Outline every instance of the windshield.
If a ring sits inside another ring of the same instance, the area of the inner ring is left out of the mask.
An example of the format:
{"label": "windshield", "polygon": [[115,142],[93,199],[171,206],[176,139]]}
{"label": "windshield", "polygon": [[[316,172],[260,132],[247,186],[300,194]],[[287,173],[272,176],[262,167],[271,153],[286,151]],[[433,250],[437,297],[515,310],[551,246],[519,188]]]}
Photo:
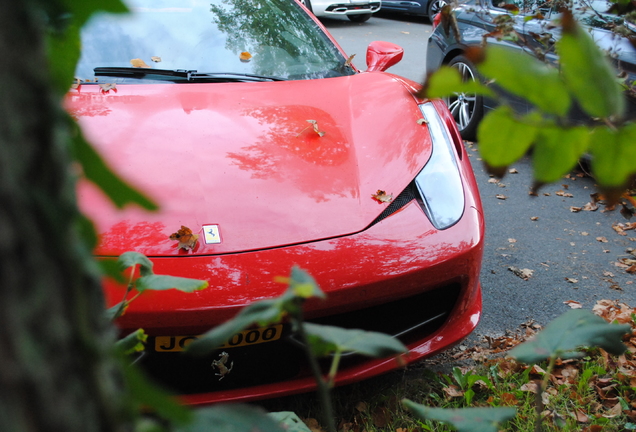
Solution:
{"label": "windshield", "polygon": [[[246,74],[287,79],[309,79],[348,75],[355,72],[345,64],[345,58],[321,30],[293,0],[125,0],[132,12],[124,15],[100,14],[91,19],[82,31],[82,52],[75,76],[82,81],[94,81],[94,68],[107,67],[153,69],[198,71],[199,73]],[[134,78],[110,73],[118,79],[108,81],[129,82]],[[140,78],[157,79],[151,73]],[[139,75],[134,81],[139,82]]]}

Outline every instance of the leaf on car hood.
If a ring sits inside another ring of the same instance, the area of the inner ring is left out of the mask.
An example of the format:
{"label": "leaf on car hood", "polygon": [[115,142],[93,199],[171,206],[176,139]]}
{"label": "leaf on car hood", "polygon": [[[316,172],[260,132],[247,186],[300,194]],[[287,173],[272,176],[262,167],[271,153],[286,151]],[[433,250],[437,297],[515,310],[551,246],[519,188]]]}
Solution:
{"label": "leaf on car hood", "polygon": [[198,235],[193,234],[189,228],[182,225],[180,229],[177,232],[170,235],[170,240],[177,240],[179,241],[177,249],[192,250],[196,244],[198,237]]}
{"label": "leaf on car hood", "polygon": [[392,202],[393,198],[393,194],[388,194],[383,190],[377,190],[376,194],[372,194],[372,198],[381,203],[388,203]]}

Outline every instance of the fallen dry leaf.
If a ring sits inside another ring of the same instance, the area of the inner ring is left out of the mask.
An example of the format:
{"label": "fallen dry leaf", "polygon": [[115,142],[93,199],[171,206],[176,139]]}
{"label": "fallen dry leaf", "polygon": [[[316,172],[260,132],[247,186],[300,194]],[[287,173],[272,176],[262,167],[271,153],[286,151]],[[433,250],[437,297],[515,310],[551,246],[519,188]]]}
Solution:
{"label": "fallen dry leaf", "polygon": [[296,136],[296,138],[300,136],[302,133],[311,128],[313,128],[313,131],[321,137],[325,136],[325,132],[319,130],[318,124],[316,120],[305,120],[312,125],[305,128],[299,132]]}
{"label": "fallen dry leaf", "polygon": [[393,194],[387,194],[385,191],[381,190],[377,190],[376,194],[372,194],[372,198],[379,202],[384,203],[388,203],[392,202],[393,198]]}
{"label": "fallen dry leaf", "polygon": [[600,236],[602,237],[596,237],[596,240],[603,243],[608,243],[608,241],[606,237]]}
{"label": "fallen dry leaf", "polygon": [[302,419],[305,424],[310,431],[313,432],[324,432],[324,430],[320,425],[316,419],[312,418],[305,418],[307,419]]}
{"label": "fallen dry leaf", "polygon": [[510,243],[516,243],[517,241],[517,240],[513,238],[509,238],[508,241]]}
{"label": "fallen dry leaf", "polygon": [[501,200],[505,200],[508,198],[504,195],[502,194],[498,194],[497,193],[496,198]]}
{"label": "fallen dry leaf", "polygon": [[192,250],[197,243],[198,235],[193,234],[189,228],[182,225],[180,229],[175,233],[171,234],[169,237],[170,240],[178,240],[177,249]]}
{"label": "fallen dry leaf", "polygon": [[130,62],[131,65],[136,68],[150,68],[150,66],[145,63],[144,60],[137,58],[133,59],[131,59]]}
{"label": "fallen dry leaf", "polygon": [[496,184],[500,182],[500,179],[494,178],[490,178],[487,183]]}
{"label": "fallen dry leaf", "polygon": [[584,205],[583,208],[584,211],[594,211],[598,210],[598,205],[595,203],[594,203],[591,202]]}
{"label": "fallen dry leaf", "polygon": [[588,416],[580,409],[576,409],[574,415],[574,416],[579,423],[588,423],[590,420]]}
{"label": "fallen dry leaf", "polygon": [[248,52],[246,51],[240,53],[239,58],[241,62],[248,62],[252,59],[252,55]]}
{"label": "fallen dry leaf", "polygon": [[162,61],[161,58],[162,57],[156,56],[152,56],[151,58],[151,62],[152,61],[157,63]]}
{"label": "fallen dry leaf", "polygon": [[564,190],[560,190],[556,192],[555,191],[555,195],[565,197],[572,197],[574,196],[570,193],[562,191]]}
{"label": "fallen dry leaf", "polygon": [[522,269],[512,266],[508,267],[508,269],[514,273],[517,276],[527,281],[530,277],[532,277],[534,271],[526,268]]}
{"label": "fallen dry leaf", "polygon": [[578,207],[572,206],[570,207],[570,211],[576,213],[581,211],[582,209],[582,207]]}
{"label": "fallen dry leaf", "polygon": [[562,302],[570,307],[570,308],[575,309],[580,309],[582,308],[582,304],[580,302],[572,300],[570,300]]}
{"label": "fallen dry leaf", "polygon": [[99,86],[103,92],[107,92],[112,89],[113,90],[117,89],[116,88],[116,84],[114,83],[100,83]]}
{"label": "fallen dry leaf", "polygon": [[515,174],[519,173],[517,169],[516,168],[512,168],[507,171],[511,174]]}
{"label": "fallen dry leaf", "polygon": [[538,221],[539,219],[539,217],[533,216],[535,217],[530,217],[530,220],[534,221]]}
{"label": "fallen dry leaf", "polygon": [[344,66],[346,67],[350,67],[352,62],[352,61],[356,54],[351,54],[353,55],[349,56],[345,62]]}
{"label": "fallen dry leaf", "polygon": [[422,118],[421,118],[417,120],[417,124],[420,125],[428,124],[428,121],[426,119]]}
{"label": "fallen dry leaf", "polygon": [[571,278],[566,277],[565,280],[571,283],[577,283],[578,281],[577,279]]}

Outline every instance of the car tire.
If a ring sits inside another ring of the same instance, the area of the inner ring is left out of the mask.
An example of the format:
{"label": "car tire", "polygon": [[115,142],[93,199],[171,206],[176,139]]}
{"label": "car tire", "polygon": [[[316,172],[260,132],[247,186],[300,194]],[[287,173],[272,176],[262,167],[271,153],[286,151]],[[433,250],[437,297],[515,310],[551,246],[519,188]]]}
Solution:
{"label": "car tire", "polygon": [[[447,105],[457,124],[458,129],[463,139],[468,140],[475,140],[477,128],[483,117],[484,106],[483,105],[483,98],[481,95],[473,94],[460,93],[454,96],[444,98]],[[460,72],[463,81],[473,80],[474,81],[478,79],[478,75],[475,66],[465,57],[460,55],[452,59],[448,64],[448,66],[455,68]]]}
{"label": "car tire", "polygon": [[427,14],[431,22],[433,21],[434,16],[438,14],[441,10],[443,6],[447,5],[449,3],[445,0],[431,0],[428,4],[427,10]]}
{"label": "car tire", "polygon": [[303,4],[309,11],[313,13],[313,10],[311,5],[311,1],[309,0],[299,0],[301,4]]}
{"label": "car tire", "polygon": [[347,17],[353,22],[361,23],[367,21],[371,18],[372,14],[368,13],[369,14],[365,14],[347,15]]}

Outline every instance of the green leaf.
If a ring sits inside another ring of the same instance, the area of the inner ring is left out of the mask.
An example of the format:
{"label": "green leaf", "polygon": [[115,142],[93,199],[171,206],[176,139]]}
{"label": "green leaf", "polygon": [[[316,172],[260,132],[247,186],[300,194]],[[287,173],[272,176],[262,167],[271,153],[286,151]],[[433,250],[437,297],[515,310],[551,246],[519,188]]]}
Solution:
{"label": "green leaf", "polygon": [[192,412],[187,408],[179,404],[172,396],[149,380],[136,365],[131,364],[122,368],[124,375],[125,381],[129,389],[128,396],[131,400],[128,402],[139,408],[150,409],[163,418],[179,424],[184,424],[192,420]]}
{"label": "green leaf", "polygon": [[114,319],[118,318],[117,314],[123,302],[120,302],[115,305],[109,308],[105,311],[105,317],[107,320],[112,322]]}
{"label": "green leaf", "polygon": [[501,106],[486,115],[480,124],[477,131],[480,153],[484,161],[489,165],[493,167],[505,167],[513,163],[524,156],[534,141],[538,131],[538,128],[532,125],[524,123],[516,119],[511,108],[506,106]]}
{"label": "green leaf", "polygon": [[356,329],[347,329],[331,326],[308,323],[304,323],[303,325],[309,341],[315,354],[319,356],[325,356],[335,352],[354,352],[372,357],[385,357],[402,353],[409,351],[399,340],[383,333],[373,332]]}
{"label": "green leaf", "polygon": [[636,174],[636,124],[630,124],[617,130],[613,130],[606,127],[596,129],[591,136],[591,143],[590,148],[592,156],[592,170],[597,181],[602,185],[608,187],[616,187],[625,185],[632,175]]}
{"label": "green leaf", "polygon": [[89,250],[92,252],[97,245],[98,241],[98,237],[93,223],[90,219],[85,216],[81,214],[76,218],[76,224],[78,232],[81,238],[84,242]]}
{"label": "green leaf", "polygon": [[235,317],[206,333],[186,346],[185,351],[196,356],[201,356],[209,354],[228,341],[231,337],[253,325],[257,324],[262,327],[279,322],[282,318],[284,312],[283,307],[284,302],[280,298],[262,300],[251,304],[241,310]]}
{"label": "green leaf", "polygon": [[325,294],[319,287],[312,276],[304,270],[297,266],[293,266],[291,272],[288,293],[294,296],[304,298],[318,297],[319,298],[325,298]]}
{"label": "green leaf", "polygon": [[50,75],[55,89],[58,95],[64,95],[69,89],[73,82],[75,69],[80,57],[80,36],[79,27],[74,23],[70,23],[63,32],[49,32],[47,35],[47,43]]}
{"label": "green leaf", "polygon": [[541,183],[548,183],[557,181],[564,175],[571,171],[581,157],[587,150],[589,144],[590,130],[584,127],[577,127],[567,129],[556,127],[544,127],[539,130],[532,155],[534,168],[535,179]]}
{"label": "green leaf", "polygon": [[562,36],[556,45],[560,60],[560,64],[566,84],[581,106],[590,116],[605,118],[613,115],[622,116],[625,110],[625,100],[616,76],[616,72],[612,67],[607,57],[594,42],[591,36],[574,21],[568,29],[564,29]]}
{"label": "green leaf", "polygon": [[93,13],[100,11],[115,13],[124,13],[129,11],[121,0],[84,0],[80,1],[68,0],[62,0],[66,9],[73,17],[74,22],[79,28],[83,25]]}
{"label": "green leaf", "polygon": [[145,348],[145,344],[147,341],[148,336],[143,329],[138,329],[125,337],[119,340],[115,343],[115,347],[117,350],[125,355],[128,355],[137,352],[142,352]]}
{"label": "green leaf", "polygon": [[103,275],[112,279],[119,284],[127,284],[128,280],[123,276],[120,264],[118,260],[113,258],[101,258],[96,261]]}
{"label": "green leaf", "polygon": [[188,345],[185,351],[195,355],[205,355],[215,350],[237,333],[253,325],[257,325],[261,327],[280,322],[285,313],[296,313],[300,306],[300,300],[311,297],[325,298],[325,294],[318,286],[312,276],[295,265],[289,278],[278,278],[276,279],[289,284],[288,288],[282,295],[276,298],[263,300],[250,304],[239,312],[234,318],[211,330],[201,337]]}
{"label": "green leaf", "polygon": [[188,278],[170,276],[166,275],[148,275],[138,278],[135,282],[135,288],[140,292],[147,290],[162,291],[162,290],[175,289],[185,292],[192,292],[204,289],[208,287],[209,283],[206,281]]}
{"label": "green leaf", "polygon": [[143,254],[136,252],[130,251],[126,252],[119,256],[118,261],[121,271],[123,271],[130,267],[138,265],[140,266],[140,273],[142,276],[146,276],[154,274],[153,269],[153,263]]}
{"label": "green leaf", "polygon": [[71,142],[74,159],[82,166],[83,173],[86,178],[95,184],[106,194],[116,207],[121,208],[128,204],[134,203],[147,210],[155,210],[159,207],[148,198],[125,182],[120,178],[109,168],[101,157],[90,144],[86,142],[78,125],[73,121],[69,119],[69,123],[73,136]]}
{"label": "green leaf", "polygon": [[293,412],[286,411],[284,412],[272,412],[268,413],[268,416],[274,419],[277,423],[281,424],[286,432],[312,432],[306,424]]}
{"label": "green leaf", "polygon": [[269,416],[263,409],[248,405],[239,404],[235,405],[219,405],[207,408],[201,408],[194,411],[195,416],[194,421],[189,424],[176,428],[174,432],[285,432],[285,430],[277,421]]}
{"label": "green leaf", "polygon": [[494,79],[496,84],[512,94],[521,96],[545,112],[562,116],[566,115],[571,105],[571,99],[566,86],[559,75],[559,71],[531,55],[520,50],[513,50],[495,45],[487,45],[485,60],[477,65],[479,72],[488,78]]}
{"label": "green leaf", "polygon": [[461,432],[496,432],[499,430],[498,425],[513,418],[516,414],[516,408],[467,408],[455,409],[429,408],[406,399],[402,402],[407,408],[412,413],[421,420],[434,420],[443,422],[451,425]]}
{"label": "green leaf", "polygon": [[519,345],[510,351],[510,355],[525,363],[532,364],[554,357],[569,358],[578,356],[577,349],[581,347],[600,347],[613,354],[618,355],[625,351],[626,347],[621,341],[623,335],[631,330],[630,324],[621,325],[609,324],[600,317],[587,310],[580,309],[568,311],[551,322],[533,339]]}
{"label": "green leaf", "polygon": [[448,97],[459,93],[474,94],[480,94],[485,96],[494,97],[494,92],[489,88],[477,81],[463,81],[460,72],[455,68],[447,66],[443,66],[429,77],[426,86],[426,96],[430,98],[437,98]]}

